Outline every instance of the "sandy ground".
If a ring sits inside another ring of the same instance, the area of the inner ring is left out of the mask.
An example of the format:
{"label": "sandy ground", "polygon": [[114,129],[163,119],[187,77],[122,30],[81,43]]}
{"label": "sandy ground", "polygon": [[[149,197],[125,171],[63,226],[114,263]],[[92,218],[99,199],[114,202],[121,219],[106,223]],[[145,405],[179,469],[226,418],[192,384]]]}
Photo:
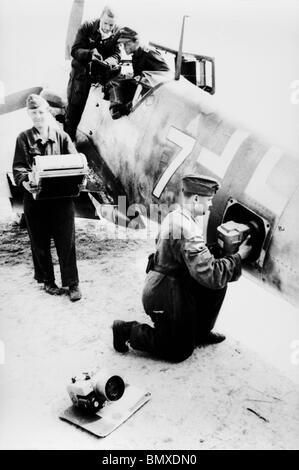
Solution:
{"label": "sandy ground", "polygon": [[[54,297],[47,295],[33,279],[27,232],[9,224],[2,224],[0,232],[1,249],[0,266],[1,282],[0,299],[1,303],[0,338],[5,347],[5,361],[0,367],[1,388],[0,421],[0,448],[5,449],[299,449],[299,388],[295,383],[279,373],[277,369],[230,336],[220,345],[197,349],[189,359],[179,364],[171,364],[132,352],[125,355],[116,353],[112,346],[111,324],[115,318],[148,320],[141,306],[141,293],[147,256],[152,250],[154,239],[141,240],[135,238],[112,240],[107,238],[107,227],[98,223],[77,221],[78,263],[84,299],[74,304],[66,296]],[[85,371],[102,368],[120,371],[126,381],[151,392],[152,399],[124,424],[103,440],[58,419],[58,411],[63,401],[68,402],[66,386],[72,376]]]}

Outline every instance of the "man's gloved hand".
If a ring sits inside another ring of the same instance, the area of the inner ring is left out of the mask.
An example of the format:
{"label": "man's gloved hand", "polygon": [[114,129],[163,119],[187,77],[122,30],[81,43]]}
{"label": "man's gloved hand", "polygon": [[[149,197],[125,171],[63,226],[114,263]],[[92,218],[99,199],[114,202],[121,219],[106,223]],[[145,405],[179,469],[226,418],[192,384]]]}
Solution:
{"label": "man's gloved hand", "polygon": [[239,247],[238,253],[240,256],[242,260],[243,260],[247,259],[250,255],[252,251],[252,244],[251,246],[249,242],[250,238],[250,235],[248,235],[246,239],[243,241]]}

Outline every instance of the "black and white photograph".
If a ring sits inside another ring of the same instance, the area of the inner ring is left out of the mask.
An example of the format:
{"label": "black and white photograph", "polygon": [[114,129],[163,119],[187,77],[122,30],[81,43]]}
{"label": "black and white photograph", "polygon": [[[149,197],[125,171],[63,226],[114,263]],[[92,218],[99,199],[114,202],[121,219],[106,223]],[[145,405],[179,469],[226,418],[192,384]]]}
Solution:
{"label": "black and white photograph", "polygon": [[195,464],[197,452],[221,450],[299,450],[299,0],[0,0],[0,450],[98,450],[101,464],[137,465],[136,457],[119,457],[138,451],[152,451],[147,464]]}

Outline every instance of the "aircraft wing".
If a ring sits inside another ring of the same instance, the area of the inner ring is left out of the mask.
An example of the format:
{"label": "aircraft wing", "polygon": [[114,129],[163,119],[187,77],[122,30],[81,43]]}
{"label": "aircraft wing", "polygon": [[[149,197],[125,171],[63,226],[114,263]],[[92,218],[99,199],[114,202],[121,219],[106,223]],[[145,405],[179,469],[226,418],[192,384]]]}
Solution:
{"label": "aircraft wing", "polygon": [[15,111],[26,106],[26,100],[29,94],[38,94],[42,91],[42,87],[38,86],[35,87],[33,87],[26,89],[22,90],[6,96],[4,100],[4,103],[0,103],[0,115],[1,115]]}

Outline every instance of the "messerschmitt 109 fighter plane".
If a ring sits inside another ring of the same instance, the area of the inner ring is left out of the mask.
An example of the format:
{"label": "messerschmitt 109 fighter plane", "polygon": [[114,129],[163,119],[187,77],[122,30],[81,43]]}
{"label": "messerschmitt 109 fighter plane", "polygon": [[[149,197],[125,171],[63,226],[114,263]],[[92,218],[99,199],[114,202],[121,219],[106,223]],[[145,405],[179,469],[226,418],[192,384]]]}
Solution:
{"label": "messerschmitt 109 fighter plane", "polygon": [[[199,173],[215,177],[221,182],[221,187],[214,199],[208,221],[207,236],[209,242],[215,242],[219,234],[218,226],[222,227],[222,243],[237,235],[240,228],[245,226],[251,234],[253,249],[252,255],[245,267],[245,271],[266,285],[272,287],[295,305],[299,306],[299,271],[298,267],[299,251],[299,220],[298,216],[299,198],[299,164],[297,159],[280,148],[266,144],[246,130],[239,128],[216,112],[209,102],[210,95],[215,93],[215,63],[214,58],[182,52],[184,22],[178,51],[151,43],[163,52],[174,56],[174,73],[145,72],[138,82],[130,113],[117,119],[112,118],[109,108],[109,101],[104,100],[101,86],[92,86],[77,133],[76,143],[78,150],[86,155],[91,170],[86,192],[82,193],[77,202],[78,215],[94,218],[105,217],[114,222],[124,221],[129,226],[136,227],[139,215],[152,216],[151,209],[154,202],[162,209],[178,202],[181,176],[188,173]],[[49,101],[59,102],[59,97],[53,97],[49,91],[36,88],[11,97],[0,108],[0,113],[12,111],[24,105],[26,96],[31,92],[42,92]],[[74,0],[67,36],[67,58],[73,39],[81,22],[84,1]],[[122,195],[125,199],[126,205],[117,204]],[[11,185],[12,200],[14,189]]]}

